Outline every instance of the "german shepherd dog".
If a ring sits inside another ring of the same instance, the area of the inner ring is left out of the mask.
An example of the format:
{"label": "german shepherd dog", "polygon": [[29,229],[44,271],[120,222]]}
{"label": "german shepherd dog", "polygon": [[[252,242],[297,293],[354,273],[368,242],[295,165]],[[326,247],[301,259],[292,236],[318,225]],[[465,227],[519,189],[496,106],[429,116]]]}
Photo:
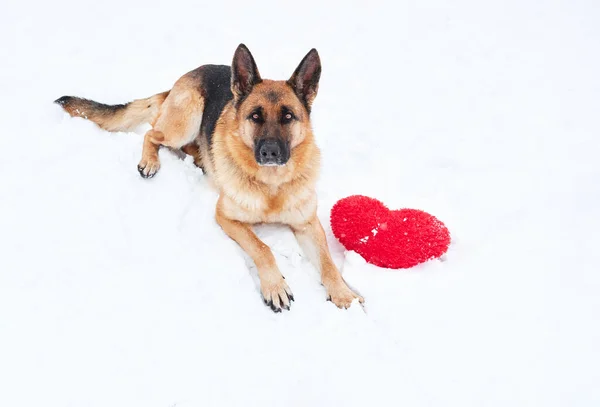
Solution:
{"label": "german shepherd dog", "polygon": [[320,271],[322,283],[327,292],[327,298],[340,308],[348,308],[356,298],[361,304],[364,300],[347,286],[331,258],[323,228],[317,216],[317,199],[315,189],[320,163],[320,152],[315,142],[310,120],[311,107],[317,94],[321,70],[321,62],[316,49],[312,49],[303,59],[288,81],[262,80],[252,54],[244,44],[240,44],[234,54],[232,65],[204,65],[182,76],[169,91],[121,105],[108,105],[77,97],[65,96],[55,100],[69,115],[89,119],[107,131],[130,131],[143,123],[150,123],[153,128],[145,134],[142,155],[137,169],[143,178],[152,178],[160,168],[158,149],[163,146],[194,156],[194,163],[210,177],[220,194],[216,208],[216,221],[228,236],[237,242],[252,259],[257,267],[263,301],[274,311],[289,310],[293,295],[277,266],[272,251],[253,233],[252,224],[278,223],[290,226],[305,254]]}

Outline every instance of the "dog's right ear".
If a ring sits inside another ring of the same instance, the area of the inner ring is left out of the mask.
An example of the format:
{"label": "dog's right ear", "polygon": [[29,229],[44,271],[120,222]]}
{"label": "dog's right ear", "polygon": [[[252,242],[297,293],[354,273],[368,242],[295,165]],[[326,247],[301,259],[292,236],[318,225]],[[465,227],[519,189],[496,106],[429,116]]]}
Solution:
{"label": "dog's right ear", "polygon": [[240,44],[236,50],[233,59],[232,65],[231,90],[237,103],[241,102],[252,90],[254,86],[262,81],[257,67],[253,57],[249,50],[244,44]]}

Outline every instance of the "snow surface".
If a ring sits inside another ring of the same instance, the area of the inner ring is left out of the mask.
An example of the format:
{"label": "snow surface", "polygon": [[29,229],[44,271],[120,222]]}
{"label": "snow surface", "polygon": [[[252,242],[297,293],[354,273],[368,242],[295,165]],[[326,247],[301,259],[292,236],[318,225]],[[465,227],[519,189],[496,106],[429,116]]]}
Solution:
{"label": "snow surface", "polygon": [[[402,406],[600,406],[600,120],[600,3],[594,0],[541,2],[529,1],[259,2],[144,1],[24,1],[4,0],[0,6],[0,99],[2,150],[0,177],[0,407]],[[366,298],[366,306],[342,311],[325,300],[325,292],[290,231],[272,225],[257,230],[271,249],[296,298],[291,311],[275,315],[260,300],[256,273],[239,247],[225,236],[213,219],[217,196],[197,169],[163,150],[161,172],[152,180],[141,179],[136,170],[143,140],[139,134],[110,134],[81,119],[70,119],[51,101],[67,93],[116,104],[165,90],[182,74],[204,63],[228,63],[240,41],[250,46],[264,78],[287,78],[310,47],[318,48],[324,65],[320,93],[314,105],[314,129],[323,154],[319,215],[326,227],[333,254],[346,280]],[[356,193],[374,196],[393,208],[422,208],[447,223],[454,240],[446,257],[406,271],[392,271],[369,266],[355,253],[344,253],[328,227],[329,210],[337,199]]]}

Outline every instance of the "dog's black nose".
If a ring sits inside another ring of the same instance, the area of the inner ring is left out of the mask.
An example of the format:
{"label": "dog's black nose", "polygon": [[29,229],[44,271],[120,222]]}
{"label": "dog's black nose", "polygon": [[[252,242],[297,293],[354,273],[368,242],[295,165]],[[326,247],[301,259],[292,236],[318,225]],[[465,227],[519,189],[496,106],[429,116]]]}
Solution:
{"label": "dog's black nose", "polygon": [[278,140],[270,139],[260,141],[257,147],[256,156],[257,162],[261,165],[281,165],[285,163],[283,151],[281,144]]}
{"label": "dog's black nose", "polygon": [[267,140],[262,143],[260,150],[260,156],[265,160],[277,160],[281,155],[281,149],[278,142],[274,140]]}

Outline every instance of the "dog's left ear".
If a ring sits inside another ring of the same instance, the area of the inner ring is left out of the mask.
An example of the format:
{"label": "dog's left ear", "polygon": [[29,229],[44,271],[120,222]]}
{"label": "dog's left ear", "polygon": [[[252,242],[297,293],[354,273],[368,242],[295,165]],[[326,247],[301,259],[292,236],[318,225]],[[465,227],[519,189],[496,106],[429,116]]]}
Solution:
{"label": "dog's left ear", "polygon": [[320,76],[321,74],[321,62],[317,50],[313,48],[302,60],[291,77],[287,82],[294,90],[296,94],[304,104],[308,111],[310,112],[311,106],[317,94]]}

